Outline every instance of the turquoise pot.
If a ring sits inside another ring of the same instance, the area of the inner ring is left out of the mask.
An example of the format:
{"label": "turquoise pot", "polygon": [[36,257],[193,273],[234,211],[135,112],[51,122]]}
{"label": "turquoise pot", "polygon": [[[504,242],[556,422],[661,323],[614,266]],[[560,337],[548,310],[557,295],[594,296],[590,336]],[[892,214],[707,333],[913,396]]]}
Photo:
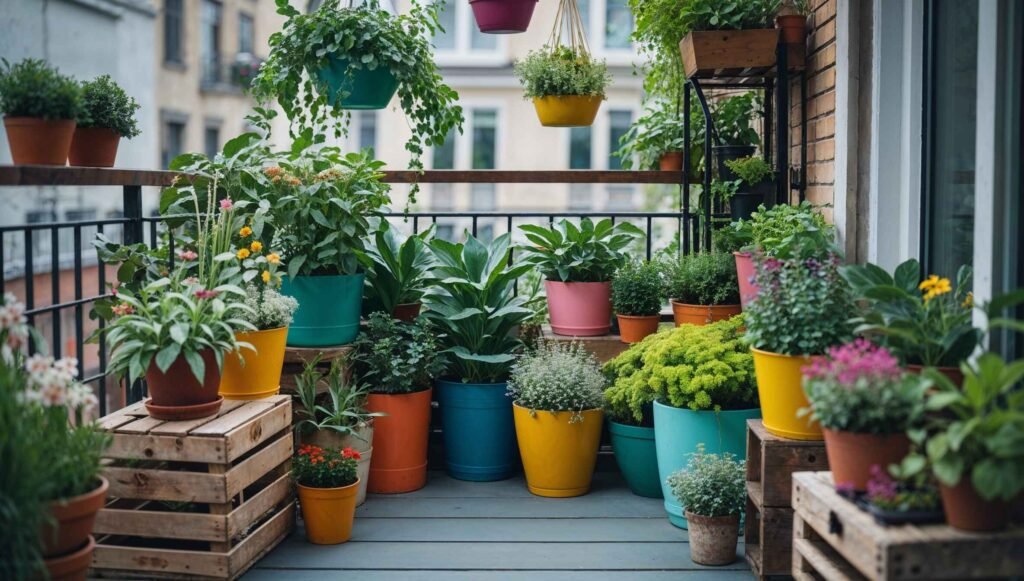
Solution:
{"label": "turquoise pot", "polygon": [[612,448],[618,465],[631,491],[636,495],[652,498],[662,498],[663,494],[658,467],[654,428],[632,426],[610,421],[608,425]]}
{"label": "turquoise pot", "polygon": [[655,401],[654,408],[655,435],[659,476],[664,497],[664,506],[672,524],[681,528],[687,528],[684,510],[675,497],[666,482],[669,476],[687,465],[690,454],[696,452],[698,444],[704,443],[706,453],[731,453],[738,459],[746,459],[746,420],[761,418],[760,408],[716,412],[712,411],[696,411],[672,407]]}
{"label": "turquoise pot", "polygon": [[284,277],[281,292],[296,299],[300,303],[288,332],[287,345],[291,347],[322,347],[349,344],[358,336],[365,274],[351,275],[308,276]]}
{"label": "turquoise pot", "polygon": [[[327,66],[319,70],[316,75],[319,82],[327,87],[327,99],[330,105],[344,109],[357,110],[367,110],[384,109],[396,93],[399,83],[389,68],[380,66],[372,70],[364,68],[354,69],[351,79],[348,75],[349,63],[348,59],[335,58],[331,57]],[[345,98],[340,97],[345,92]]]}
{"label": "turquoise pot", "polygon": [[493,481],[506,479],[512,476],[519,466],[518,449],[513,416],[512,399],[506,395],[507,383],[471,384],[437,379],[435,383],[444,441],[447,471],[453,478],[471,481]]}

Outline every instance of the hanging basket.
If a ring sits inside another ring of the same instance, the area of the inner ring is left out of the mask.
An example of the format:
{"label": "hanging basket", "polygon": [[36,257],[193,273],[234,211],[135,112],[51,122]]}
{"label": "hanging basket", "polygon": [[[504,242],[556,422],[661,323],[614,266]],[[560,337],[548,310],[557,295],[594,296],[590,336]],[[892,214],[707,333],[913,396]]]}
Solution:
{"label": "hanging basket", "polygon": [[398,89],[399,82],[388,68],[380,66],[372,70],[364,68],[354,69],[349,76],[349,59],[331,57],[327,65],[316,72],[319,90],[326,89],[328,103],[333,107],[350,110],[374,110],[386,108]]}
{"label": "hanging basket", "polygon": [[482,33],[493,34],[511,34],[525,32],[528,27],[538,0],[469,0],[478,28]]}
{"label": "hanging basket", "polygon": [[[532,99],[542,127],[579,127],[592,126],[604,97],[600,95],[549,95]],[[583,23],[576,0],[560,0],[552,31],[546,46],[555,55],[563,46],[562,39],[564,34],[568,39],[568,46],[574,55],[590,59]]]}

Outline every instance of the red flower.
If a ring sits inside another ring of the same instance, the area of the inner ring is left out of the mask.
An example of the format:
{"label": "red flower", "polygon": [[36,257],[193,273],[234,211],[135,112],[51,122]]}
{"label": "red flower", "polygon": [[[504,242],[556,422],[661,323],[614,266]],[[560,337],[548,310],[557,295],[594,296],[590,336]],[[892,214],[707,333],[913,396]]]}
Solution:
{"label": "red flower", "polygon": [[350,459],[361,460],[361,454],[355,450],[350,447],[347,447],[342,450],[342,457],[346,459]]}

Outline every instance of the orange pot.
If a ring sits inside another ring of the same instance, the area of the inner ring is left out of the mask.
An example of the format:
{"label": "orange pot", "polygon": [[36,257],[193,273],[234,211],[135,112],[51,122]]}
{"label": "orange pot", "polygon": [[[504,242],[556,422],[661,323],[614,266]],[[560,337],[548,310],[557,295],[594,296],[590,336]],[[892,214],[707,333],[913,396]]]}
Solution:
{"label": "orange pot", "polygon": [[432,388],[408,394],[370,394],[367,399],[367,411],[386,414],[375,419],[374,442],[374,453],[371,461],[368,488],[369,492],[387,494],[409,492],[424,487],[426,480],[427,454]]}
{"label": "orange pot", "polygon": [[781,32],[782,40],[785,44],[804,44],[806,37],[806,16],[798,14],[792,14],[790,15],[780,15],[776,17],[776,23]]}
{"label": "orange pot", "polygon": [[314,488],[297,484],[297,490],[306,530],[307,540],[312,543],[326,545],[345,543],[351,538],[355,513],[359,480],[347,486],[335,488]]}
{"label": "orange pot", "polygon": [[647,336],[657,332],[660,320],[660,315],[644,316],[629,316],[619,314],[617,317],[620,334],[620,340],[624,343],[636,343],[641,341]]}
{"label": "orange pot", "polygon": [[68,156],[69,164],[73,166],[100,167],[114,167],[115,160],[121,135],[112,129],[95,127],[91,128],[76,127],[72,139]]}
{"label": "orange pot", "polygon": [[676,152],[666,152],[662,154],[659,160],[659,169],[662,171],[672,171],[681,172],[683,163],[683,152],[680,151]]}
{"label": "orange pot", "polygon": [[675,325],[690,324],[701,326],[731,318],[741,313],[741,305],[692,305],[681,303],[671,300]]}
{"label": "orange pot", "polygon": [[49,574],[50,581],[86,581],[88,571],[91,564],[93,554],[96,544],[94,539],[90,534],[83,545],[69,554],[47,559],[44,562]]}
{"label": "orange pot", "polygon": [[70,146],[76,125],[76,120],[52,120],[24,117],[4,117],[4,122],[14,164],[33,164],[66,166]]}
{"label": "orange pot", "polygon": [[889,464],[899,463],[909,453],[910,441],[905,433],[882,434],[859,433],[822,428],[827,456],[833,479],[836,484],[848,484],[858,491],[866,491],[872,465],[879,465],[884,471]]}
{"label": "orange pot", "polygon": [[1010,503],[998,500],[990,501],[985,500],[978,494],[970,480],[970,470],[965,470],[960,482],[955,486],[951,487],[940,483],[939,488],[946,517],[948,524],[954,528],[971,531],[993,531],[1000,530],[1006,527],[1009,521],[1010,511]]}
{"label": "orange pot", "polygon": [[105,505],[109,482],[100,476],[100,485],[90,492],[74,497],[50,503],[50,511],[55,524],[44,523],[41,531],[42,543],[42,552],[45,559],[65,555],[84,545],[92,532],[97,512]]}

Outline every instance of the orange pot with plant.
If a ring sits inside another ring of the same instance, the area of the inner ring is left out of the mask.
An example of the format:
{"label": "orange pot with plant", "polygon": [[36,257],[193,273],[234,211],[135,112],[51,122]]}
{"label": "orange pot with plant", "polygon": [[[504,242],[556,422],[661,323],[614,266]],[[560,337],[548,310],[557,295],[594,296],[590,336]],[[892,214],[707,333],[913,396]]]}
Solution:
{"label": "orange pot with plant", "polygon": [[351,448],[335,449],[326,449],[310,445],[303,445],[293,459],[292,474],[297,486],[300,505],[306,529],[307,540],[315,544],[338,544],[346,542],[351,538],[354,520],[358,487],[357,462],[361,457],[360,453]]}
{"label": "orange pot with plant", "polygon": [[612,304],[618,320],[621,341],[625,343],[636,343],[653,333],[657,332],[660,319],[662,284],[661,270],[658,264],[647,261],[627,263],[615,273],[612,283]]}
{"label": "orange pot with plant", "polygon": [[140,134],[134,114],[140,107],[134,98],[129,97],[122,88],[106,74],[82,85],[82,107],[71,143],[68,159],[71,166],[113,167],[121,138],[130,139]]}
{"label": "orange pot with plant", "polygon": [[5,62],[0,69],[0,105],[12,158],[15,164],[65,165],[80,108],[81,90],[75,80],[62,74],[43,60],[26,58],[13,66]]}
{"label": "orange pot with plant", "polygon": [[676,327],[685,324],[704,325],[727,319],[740,314],[739,288],[733,260],[729,254],[699,254],[682,256],[678,261],[669,264],[665,276],[666,283]]}

